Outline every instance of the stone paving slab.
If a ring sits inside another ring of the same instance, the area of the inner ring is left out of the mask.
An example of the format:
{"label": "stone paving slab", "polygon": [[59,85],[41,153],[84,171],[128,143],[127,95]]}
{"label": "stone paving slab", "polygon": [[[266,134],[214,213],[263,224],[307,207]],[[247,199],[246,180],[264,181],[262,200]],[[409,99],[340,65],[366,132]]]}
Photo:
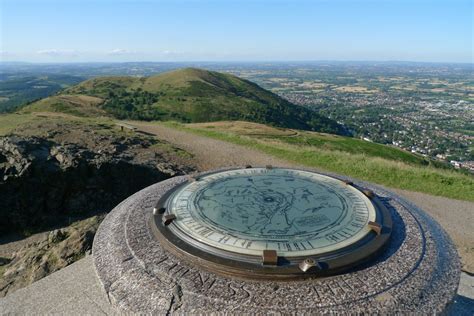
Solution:
{"label": "stone paving slab", "polygon": [[474,315],[474,276],[462,273],[458,290],[457,294],[454,299],[453,303],[447,311],[447,315]]}
{"label": "stone paving slab", "polygon": [[3,315],[53,315],[112,315],[117,313],[110,304],[106,295],[102,289],[97,278],[91,256],[86,256],[86,258],[80,260],[71,265],[40,280],[23,289],[20,289],[0,299],[0,314]]}

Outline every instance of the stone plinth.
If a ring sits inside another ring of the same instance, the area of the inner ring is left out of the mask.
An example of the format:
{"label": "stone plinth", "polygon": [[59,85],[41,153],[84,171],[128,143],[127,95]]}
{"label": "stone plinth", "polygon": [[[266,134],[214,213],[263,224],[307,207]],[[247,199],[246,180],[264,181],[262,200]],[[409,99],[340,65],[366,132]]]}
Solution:
{"label": "stone plinth", "polygon": [[94,241],[93,253],[96,270],[105,291],[113,304],[123,311],[150,313],[209,313],[213,312],[242,313],[346,313],[371,312],[384,314],[389,313],[438,313],[443,311],[455,295],[460,276],[460,263],[454,246],[444,230],[427,214],[406,200],[378,186],[348,178],[335,176],[341,179],[347,179],[364,188],[372,190],[389,210],[393,220],[393,230],[388,246],[376,260],[355,269],[351,272],[325,278],[286,282],[234,279],[222,276],[180,260],[163,249],[151,231],[150,222],[154,205],[163,194],[176,185],[185,181],[187,177],[176,177],[148,187],[130,197],[110,212],[100,227]]}

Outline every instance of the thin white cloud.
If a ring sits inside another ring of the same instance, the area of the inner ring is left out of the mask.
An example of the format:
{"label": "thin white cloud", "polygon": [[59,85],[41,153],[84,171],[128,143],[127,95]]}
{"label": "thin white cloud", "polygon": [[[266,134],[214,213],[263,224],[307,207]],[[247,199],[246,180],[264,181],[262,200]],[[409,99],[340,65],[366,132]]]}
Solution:
{"label": "thin white cloud", "polygon": [[165,50],[160,53],[163,55],[168,56],[172,56],[183,55],[184,53],[179,51]]}
{"label": "thin white cloud", "polygon": [[126,49],[116,48],[118,49],[114,49],[108,52],[108,55],[125,55],[136,54],[136,52],[135,51],[131,51]]}
{"label": "thin white cloud", "polygon": [[78,52],[74,50],[66,49],[43,49],[45,50],[41,50],[37,51],[37,54],[41,55],[54,56],[54,57],[61,56],[78,56]]}

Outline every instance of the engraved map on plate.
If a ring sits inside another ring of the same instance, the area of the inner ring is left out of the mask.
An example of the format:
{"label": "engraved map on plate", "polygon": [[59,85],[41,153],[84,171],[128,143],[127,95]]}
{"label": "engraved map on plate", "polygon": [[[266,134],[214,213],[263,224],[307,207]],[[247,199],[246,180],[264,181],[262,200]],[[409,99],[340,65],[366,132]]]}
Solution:
{"label": "engraved map on plate", "polygon": [[260,254],[262,250],[268,249],[277,250],[280,254],[293,255],[313,254],[335,250],[350,244],[364,237],[369,231],[367,223],[375,218],[375,211],[371,203],[362,193],[338,180],[314,173],[289,169],[276,169],[255,168],[228,171],[204,176],[199,180],[188,185],[173,197],[170,208],[177,216],[175,223],[180,232],[198,241],[224,250],[250,254]]}

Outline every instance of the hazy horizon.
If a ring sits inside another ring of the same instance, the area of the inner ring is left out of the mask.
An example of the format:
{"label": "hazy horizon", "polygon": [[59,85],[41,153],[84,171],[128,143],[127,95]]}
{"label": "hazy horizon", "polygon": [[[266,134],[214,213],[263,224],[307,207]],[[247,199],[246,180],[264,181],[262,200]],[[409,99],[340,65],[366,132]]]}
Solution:
{"label": "hazy horizon", "polygon": [[360,0],[309,1],[305,0],[286,1],[278,0],[234,0],[222,2],[214,0],[157,0],[121,1],[101,0],[97,1],[21,0],[1,0],[0,61],[18,61],[43,63],[120,62],[306,62],[326,61],[462,63],[473,63],[472,14],[472,2],[464,0],[443,1],[413,0],[390,1]]}
{"label": "hazy horizon", "polygon": [[350,64],[352,63],[357,64],[374,63],[385,64],[397,64],[442,65],[452,64],[455,65],[463,65],[474,66],[474,61],[470,62],[433,61],[394,60],[243,60],[194,60],[172,61],[148,60],[106,61],[108,60],[95,61],[45,61],[35,61],[13,60],[8,61],[0,60],[0,64],[20,64],[43,65],[53,65],[96,64],[119,64],[136,63],[141,64],[152,63],[161,64],[159,63],[168,64],[236,64],[293,64],[297,65],[304,64],[321,64],[319,63]]}

